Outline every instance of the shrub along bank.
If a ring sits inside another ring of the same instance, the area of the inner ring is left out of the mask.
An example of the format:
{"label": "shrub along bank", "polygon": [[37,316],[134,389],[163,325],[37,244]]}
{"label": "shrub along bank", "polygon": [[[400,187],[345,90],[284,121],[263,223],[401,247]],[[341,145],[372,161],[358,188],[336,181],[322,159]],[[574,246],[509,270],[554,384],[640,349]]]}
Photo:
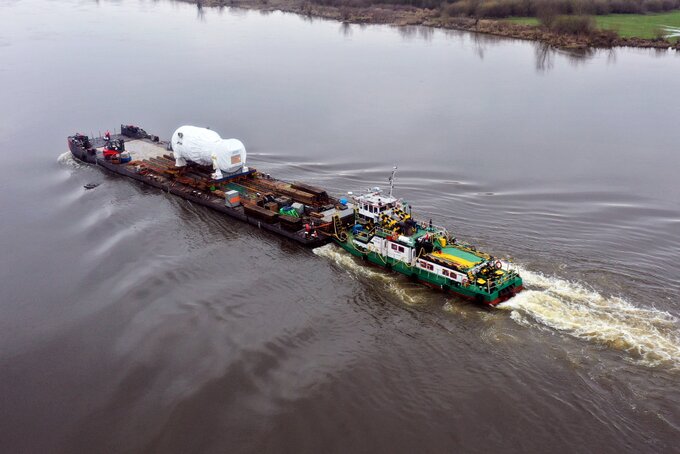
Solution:
{"label": "shrub along bank", "polygon": [[[680,0],[461,0],[449,3],[440,3],[433,0],[392,0],[388,3],[384,0],[183,0],[203,6],[228,6],[267,11],[277,10],[295,13],[311,17],[319,17],[337,20],[347,23],[365,23],[390,24],[399,26],[416,25],[463,30],[544,42],[558,47],[571,48],[623,46],[665,48],[673,46],[680,51],[680,42],[660,38],[659,32],[652,35],[619,34],[616,26],[601,26],[606,18],[622,16],[613,15],[589,17],[591,12],[636,11],[652,8],[661,9],[680,7]],[[664,14],[630,15],[633,21],[655,16],[680,15],[680,11]]]}

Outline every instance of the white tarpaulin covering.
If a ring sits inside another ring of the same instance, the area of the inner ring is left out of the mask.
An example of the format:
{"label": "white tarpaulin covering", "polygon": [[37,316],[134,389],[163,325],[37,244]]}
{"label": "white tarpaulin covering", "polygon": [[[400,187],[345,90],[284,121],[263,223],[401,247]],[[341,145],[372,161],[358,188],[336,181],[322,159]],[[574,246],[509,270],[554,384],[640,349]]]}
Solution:
{"label": "white tarpaulin covering", "polygon": [[222,139],[218,133],[209,129],[190,126],[182,126],[174,132],[171,143],[177,166],[185,166],[187,160],[204,165],[212,165],[216,172],[220,170],[227,173],[234,173],[246,165],[246,151],[242,141],[235,139]]}

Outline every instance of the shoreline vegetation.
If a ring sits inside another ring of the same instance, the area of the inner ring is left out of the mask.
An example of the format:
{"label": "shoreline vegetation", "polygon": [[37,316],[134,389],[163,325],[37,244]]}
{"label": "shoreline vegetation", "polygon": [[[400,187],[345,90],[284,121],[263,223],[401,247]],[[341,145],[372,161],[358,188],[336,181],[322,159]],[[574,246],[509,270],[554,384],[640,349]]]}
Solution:
{"label": "shoreline vegetation", "polygon": [[390,3],[384,3],[379,0],[184,0],[202,7],[233,7],[265,11],[279,11],[293,13],[305,16],[329,19],[351,24],[379,24],[399,26],[422,26],[482,33],[504,37],[542,42],[561,49],[632,47],[680,50],[680,0],[461,0],[451,3],[440,3],[435,0],[394,0]]}

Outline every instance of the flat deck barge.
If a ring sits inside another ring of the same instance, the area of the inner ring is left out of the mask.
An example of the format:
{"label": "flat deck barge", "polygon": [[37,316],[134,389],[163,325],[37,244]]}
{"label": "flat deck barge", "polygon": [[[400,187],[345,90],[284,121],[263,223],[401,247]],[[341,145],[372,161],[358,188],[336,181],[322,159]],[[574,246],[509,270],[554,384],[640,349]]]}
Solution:
{"label": "flat deck barge", "polygon": [[[212,167],[191,163],[181,168],[175,167],[175,159],[169,143],[135,126],[121,125],[121,133],[108,135],[104,137],[88,137],[79,133],[68,137],[68,146],[74,157],[81,161],[99,166],[111,172],[124,176],[198,204],[310,247],[316,247],[331,241],[328,232],[334,216],[338,214],[344,218],[354,217],[352,209],[329,195],[322,189],[302,183],[287,182],[273,178],[252,168],[217,180],[212,178]],[[123,162],[117,154],[106,154],[110,144],[118,144],[129,156],[129,160]]]}

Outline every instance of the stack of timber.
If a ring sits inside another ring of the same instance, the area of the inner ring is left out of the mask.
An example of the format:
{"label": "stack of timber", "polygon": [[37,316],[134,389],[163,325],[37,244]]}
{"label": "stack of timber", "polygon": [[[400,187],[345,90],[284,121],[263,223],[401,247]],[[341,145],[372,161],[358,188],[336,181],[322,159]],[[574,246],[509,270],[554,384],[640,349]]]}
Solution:
{"label": "stack of timber", "polygon": [[327,200],[322,201],[318,195],[301,189],[295,188],[293,184],[274,179],[261,178],[257,182],[257,186],[265,191],[279,194],[290,197],[292,199],[297,202],[303,203],[305,205],[314,206],[323,203],[327,203]]}
{"label": "stack of timber", "polygon": [[250,203],[243,203],[244,210],[246,215],[254,217],[268,223],[272,223],[275,222],[278,216],[278,213],[272,211],[254,204]]}

